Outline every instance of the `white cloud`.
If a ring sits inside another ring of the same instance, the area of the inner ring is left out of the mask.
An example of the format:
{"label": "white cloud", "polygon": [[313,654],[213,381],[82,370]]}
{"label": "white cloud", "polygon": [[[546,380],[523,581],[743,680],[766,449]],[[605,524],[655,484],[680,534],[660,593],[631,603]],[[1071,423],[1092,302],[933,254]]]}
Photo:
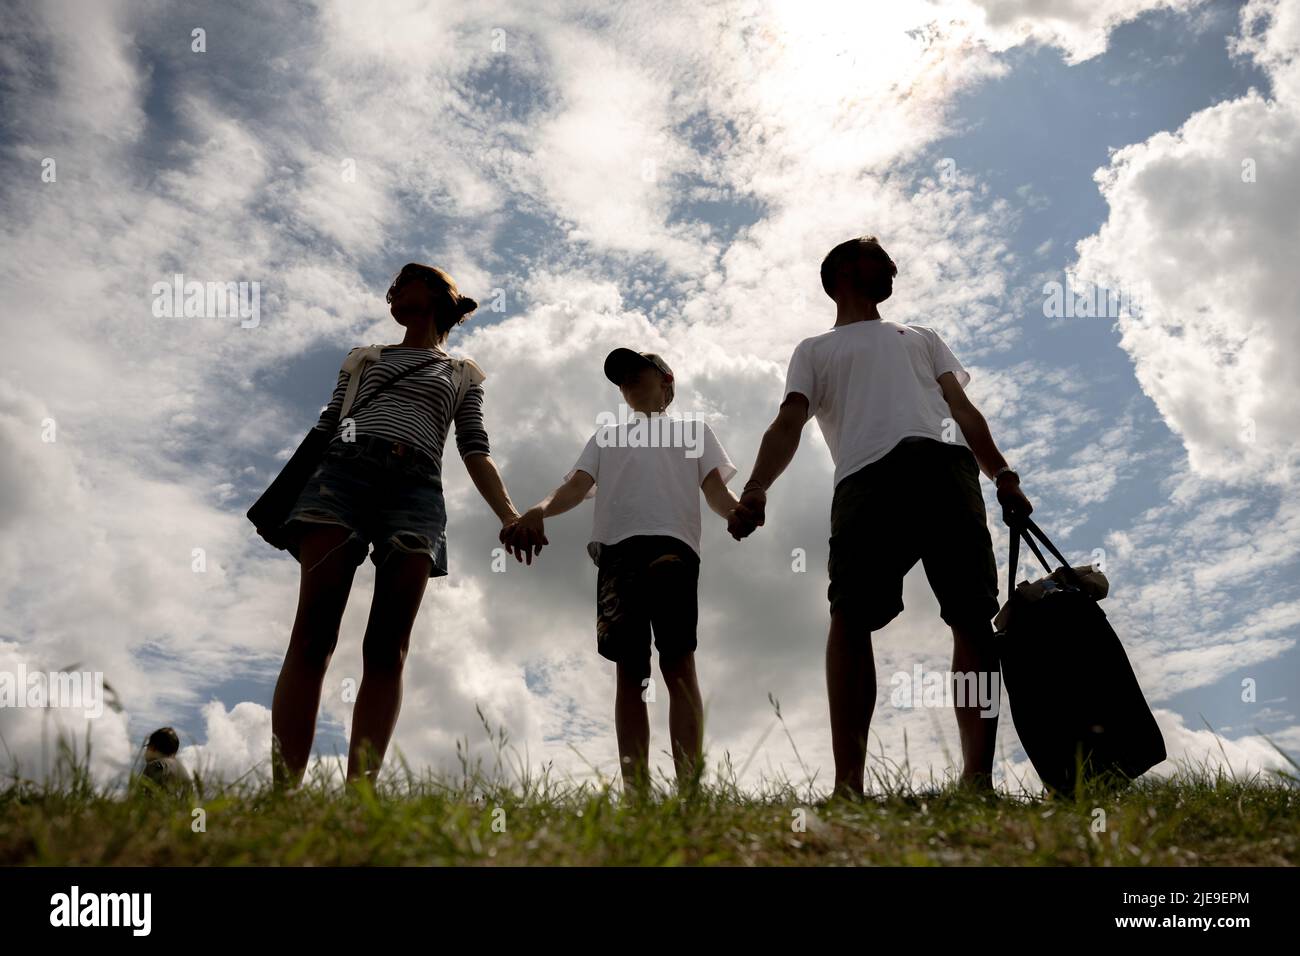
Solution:
{"label": "white cloud", "polygon": [[270,780],[271,712],[265,706],[250,702],[240,702],[228,710],[218,701],[211,701],[202,708],[205,730],[204,743],[183,746],[178,757],[191,770],[197,770],[210,780],[231,782],[251,773],[255,780]]}
{"label": "white cloud", "polygon": [[1300,381],[1293,373],[1289,359],[1300,347],[1300,294],[1294,281],[1294,260],[1300,245],[1300,187],[1292,173],[1300,159],[1300,16],[1293,6],[1255,0],[1242,9],[1243,42],[1238,47],[1268,73],[1274,89],[1271,98],[1256,91],[1195,113],[1179,129],[1118,150],[1097,176],[1110,215],[1098,233],[1079,243],[1078,274],[1095,282],[1146,290],[1141,317],[1120,317],[1121,345],[1132,357],[1139,383],[1186,446],[1190,465],[1198,474],[1226,481],[1261,480],[1285,487],[1299,449],[1292,414],[1300,402]]}
{"label": "white cloud", "polygon": [[[973,0],[961,5],[991,48],[1000,51],[1029,41],[1059,47],[1068,63],[1078,63],[1104,53],[1111,30],[1155,11],[1171,11],[1185,13],[1200,6],[1205,0]],[[952,6],[947,3],[940,5],[946,15],[952,15]]]}

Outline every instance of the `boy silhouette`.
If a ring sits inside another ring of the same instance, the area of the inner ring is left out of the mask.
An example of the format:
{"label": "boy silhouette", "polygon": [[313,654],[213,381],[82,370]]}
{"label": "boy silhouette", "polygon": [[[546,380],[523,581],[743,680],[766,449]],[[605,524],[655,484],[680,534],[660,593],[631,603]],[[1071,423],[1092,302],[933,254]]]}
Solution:
{"label": "boy silhouette", "polygon": [[172,727],[164,727],[153,732],[146,740],[143,758],[142,778],[151,782],[153,786],[146,792],[153,793],[161,792],[179,797],[189,794],[193,786],[193,780],[178,758],[179,740],[177,733]]}
{"label": "boy silhouette", "polygon": [[622,348],[611,351],[604,363],[605,376],[619,388],[626,406],[618,422],[600,424],[562,484],[501,534],[504,543],[528,551],[545,544],[544,519],[571,510],[593,494],[596,500],[589,554],[597,565],[597,652],[616,664],[615,724],[623,781],[630,793],[643,796],[648,790],[649,727],[646,690],[651,678],[651,632],[669,697],[669,728],[678,787],[693,787],[702,769],[703,707],[695,666],[700,536],[700,496],[721,517],[731,519],[738,501],[726,484],[737,470],[707,424],[697,418],[685,420],[665,414],[674,396],[674,374],[661,356]]}
{"label": "boy silhouette", "polygon": [[[877,305],[890,297],[897,267],[873,235],[837,244],[820,266],[823,289],[837,303],[834,328],[800,342],[791,357],[782,405],[763,437],[754,468],[729,526],[734,538],[744,538],[765,521],[766,491],[792,460],[807,420],[815,414],[835,465],[829,563],[831,621],[825,654],[837,794],[855,798],[863,795],[867,737],[877,695],[871,636],[902,611],[902,579],[919,558],[954,637],[953,672],[997,673],[990,620],[999,609],[997,572],[979,481],[980,470],[993,481],[1008,524],[1033,508],[1019,488],[1019,478],[997,449],[983,416],[963,392],[970,376],[934,329],[883,320]],[[963,756],[962,784],[990,790],[998,712],[983,717],[979,702],[967,699],[956,711]]]}

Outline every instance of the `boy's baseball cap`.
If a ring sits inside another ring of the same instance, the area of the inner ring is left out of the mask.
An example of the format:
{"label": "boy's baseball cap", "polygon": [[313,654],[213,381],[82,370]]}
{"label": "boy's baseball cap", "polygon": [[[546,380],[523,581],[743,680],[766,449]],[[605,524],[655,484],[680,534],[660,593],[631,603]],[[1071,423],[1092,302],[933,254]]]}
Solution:
{"label": "boy's baseball cap", "polygon": [[648,366],[657,369],[667,380],[669,384],[668,401],[672,400],[674,389],[673,384],[674,374],[663,358],[656,353],[638,352],[628,348],[618,348],[609,353],[604,363],[604,373],[613,384],[620,385],[629,371],[640,369]]}

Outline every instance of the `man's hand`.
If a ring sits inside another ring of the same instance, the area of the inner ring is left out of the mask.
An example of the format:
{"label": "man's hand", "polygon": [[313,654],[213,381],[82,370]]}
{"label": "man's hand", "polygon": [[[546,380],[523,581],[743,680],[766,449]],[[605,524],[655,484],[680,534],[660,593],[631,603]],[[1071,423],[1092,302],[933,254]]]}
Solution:
{"label": "man's hand", "polygon": [[513,552],[517,560],[531,565],[533,556],[540,553],[543,546],[549,543],[545,535],[543,514],[541,508],[532,508],[514,521],[503,525],[499,537],[508,550]]}
{"label": "man's hand", "polygon": [[1003,519],[1010,526],[1018,523],[1032,512],[1033,508],[1032,504],[1020,489],[1018,477],[1010,475],[1005,475],[997,482],[997,497],[1003,508]]}
{"label": "man's hand", "polygon": [[775,418],[764,434],[751,475],[732,514],[728,516],[729,530],[737,540],[746,537],[765,522],[766,491],[790,463],[798,447],[802,430],[810,415],[808,397],[801,392],[791,391],[786,395]]}
{"label": "man's hand", "polygon": [[753,533],[755,529],[765,523],[766,493],[760,488],[755,487],[743,491],[737,506],[728,516],[728,530],[736,540],[741,540]]}

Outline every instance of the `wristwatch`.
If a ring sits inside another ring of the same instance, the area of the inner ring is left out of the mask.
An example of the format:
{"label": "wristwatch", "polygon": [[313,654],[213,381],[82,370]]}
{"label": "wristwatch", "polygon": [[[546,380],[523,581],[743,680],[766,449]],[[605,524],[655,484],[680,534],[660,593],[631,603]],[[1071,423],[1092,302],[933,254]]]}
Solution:
{"label": "wristwatch", "polygon": [[993,477],[995,485],[1004,474],[1010,474],[1016,477],[1017,483],[1019,483],[1019,475],[1009,465],[1005,465],[997,471]]}

